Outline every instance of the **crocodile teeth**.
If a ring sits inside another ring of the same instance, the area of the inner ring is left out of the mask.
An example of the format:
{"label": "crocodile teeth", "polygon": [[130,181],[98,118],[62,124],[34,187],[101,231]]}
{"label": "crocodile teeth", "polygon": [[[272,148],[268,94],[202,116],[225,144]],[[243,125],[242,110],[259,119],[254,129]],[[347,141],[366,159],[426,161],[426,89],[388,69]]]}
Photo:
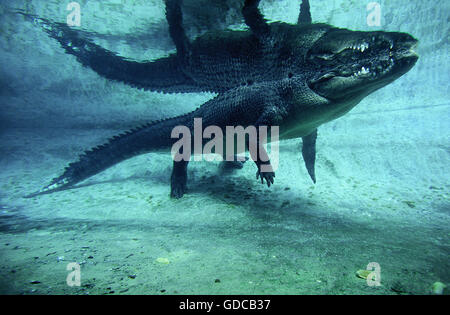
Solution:
{"label": "crocodile teeth", "polygon": [[369,48],[369,44],[368,43],[364,43],[363,45],[362,43],[362,52],[363,52]]}

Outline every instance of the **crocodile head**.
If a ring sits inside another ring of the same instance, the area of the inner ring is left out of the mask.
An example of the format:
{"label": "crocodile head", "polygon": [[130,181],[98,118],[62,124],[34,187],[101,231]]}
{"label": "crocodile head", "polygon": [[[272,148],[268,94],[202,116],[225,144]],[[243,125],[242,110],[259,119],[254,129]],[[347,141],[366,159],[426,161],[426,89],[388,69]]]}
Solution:
{"label": "crocodile head", "polygon": [[358,102],[367,95],[399,78],[413,67],[418,59],[418,55],[414,51],[418,41],[410,35],[405,33],[375,31],[371,32],[352,31],[345,29],[331,28],[313,44],[307,53],[305,61],[310,64],[314,74],[308,79],[307,83],[314,92],[334,103],[351,102]]}

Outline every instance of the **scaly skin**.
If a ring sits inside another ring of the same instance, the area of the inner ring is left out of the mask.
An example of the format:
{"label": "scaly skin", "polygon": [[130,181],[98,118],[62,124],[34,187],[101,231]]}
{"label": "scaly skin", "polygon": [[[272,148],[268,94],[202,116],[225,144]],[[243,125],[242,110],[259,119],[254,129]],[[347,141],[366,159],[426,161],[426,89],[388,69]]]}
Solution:
{"label": "scaly skin", "polygon": [[[124,59],[84,38],[81,33],[61,24],[24,14],[38,22],[49,35],[57,40],[68,54],[74,55],[80,63],[91,68],[103,77],[149,90],[165,92],[198,92],[205,91],[218,92],[217,96],[191,113],[159,122],[153,122],[112,139],[104,145],[87,152],[77,162],[69,164],[64,173],[45,187],[29,197],[65,189],[126,159],[149,152],[170,151],[176,139],[171,139],[171,131],[177,126],[186,126],[193,134],[195,118],[201,118],[204,127],[215,125],[225,130],[225,126],[279,126],[280,140],[296,138],[303,138],[302,155],[311,178],[315,182],[315,149],[318,126],[346,114],[367,95],[392,82],[410,70],[418,59],[413,49],[417,42],[412,36],[402,33],[374,32],[356,32],[323,24],[312,24],[308,1],[303,1],[297,26],[284,23],[267,24],[258,9],[259,0],[245,0],[243,11],[244,20],[251,30],[245,31],[210,32],[190,42],[184,33],[180,1],[166,0],[166,15],[169,25],[169,32],[177,48],[177,54],[152,62],[137,62]],[[174,163],[171,181],[171,197],[179,198],[186,192],[188,160]],[[269,186],[274,183],[275,174],[270,169],[270,163],[253,157],[258,169],[256,177]],[[243,152],[223,152],[226,156]],[[262,171],[262,165],[269,166],[269,171]],[[261,144],[257,137],[257,147]]]}
{"label": "scaly skin", "polygon": [[[46,19],[22,13],[27,18],[39,24],[48,35],[58,41],[67,54],[74,55],[82,65],[90,68],[105,78],[123,83],[146,90],[168,93],[215,92],[220,93],[241,86],[257,82],[275,81],[285,78],[291,72],[304,72],[306,66],[302,59],[308,49],[321,33],[315,30],[306,35],[307,29],[312,25],[292,25],[284,23],[269,23],[270,37],[262,41],[257,38],[252,31],[226,31],[206,33],[189,44],[189,56],[183,57],[182,52],[151,62],[142,62],[132,61],[119,56],[112,52],[95,44],[82,32],[73,29],[63,23],[55,23]],[[319,26],[323,32],[332,27],[324,24]],[[296,36],[300,32],[306,33],[301,37]],[[318,29],[317,25],[313,28]]]}

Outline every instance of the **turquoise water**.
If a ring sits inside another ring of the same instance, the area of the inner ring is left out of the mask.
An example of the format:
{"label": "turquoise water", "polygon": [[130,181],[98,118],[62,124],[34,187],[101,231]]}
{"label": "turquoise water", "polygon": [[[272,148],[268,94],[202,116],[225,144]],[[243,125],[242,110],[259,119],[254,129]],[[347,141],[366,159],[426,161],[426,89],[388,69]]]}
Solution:
{"label": "turquoise water", "polygon": [[[242,170],[224,171],[217,162],[192,162],[189,167],[188,193],[180,200],[170,199],[171,155],[164,153],[150,153],[127,160],[83,182],[74,189],[27,199],[22,197],[43,187],[82,152],[121,132],[153,120],[188,113],[216,95],[209,93],[165,94],[140,90],[103,78],[90,69],[82,66],[36,25],[9,11],[16,9],[55,21],[65,22],[70,11],[59,1],[0,1],[0,107],[0,293],[7,294],[431,294],[433,283],[450,283],[449,242],[449,187],[450,135],[448,1],[380,0],[380,26],[368,25],[376,12],[366,8],[370,1],[310,0],[313,21],[361,31],[381,30],[406,32],[419,39],[419,60],[413,69],[395,82],[368,96],[347,115],[320,127],[317,143],[316,184],[312,184],[301,157],[301,138],[280,143],[280,162],[274,185],[268,188],[255,180],[256,166],[247,162]],[[175,51],[165,19],[163,1],[86,1],[80,1],[81,27],[97,44],[133,60],[155,60]],[[192,39],[209,30],[244,29],[239,1],[185,0],[183,9],[185,30]],[[260,9],[268,21],[297,22],[298,0],[261,0]],[[358,270],[366,269],[370,263],[376,263],[380,283],[371,285],[355,275]],[[73,261],[81,267],[81,286],[69,286],[67,265]]]}

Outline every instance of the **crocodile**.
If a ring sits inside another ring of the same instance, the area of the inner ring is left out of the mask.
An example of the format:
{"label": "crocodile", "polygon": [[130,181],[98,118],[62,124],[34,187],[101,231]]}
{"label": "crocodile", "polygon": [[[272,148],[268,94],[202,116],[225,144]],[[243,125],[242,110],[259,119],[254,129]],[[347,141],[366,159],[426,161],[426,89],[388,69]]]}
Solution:
{"label": "crocodile", "polygon": [[[149,123],[109,139],[106,143],[85,152],[48,185],[27,197],[65,190],[90,177],[127,159],[151,152],[170,152],[177,139],[172,137],[173,130],[178,126],[185,126],[190,132],[195,129],[194,119],[202,118],[203,126],[217,126],[224,129],[228,126],[279,127],[279,140],[302,138],[302,155],[311,180],[316,183],[315,169],[317,130],[319,126],[346,114],[368,95],[398,79],[413,67],[419,58],[415,50],[419,41],[407,33],[378,31],[354,31],[322,23],[312,23],[309,0],[301,1],[297,24],[278,22],[268,23],[258,8],[260,0],[245,0],[242,9],[242,14],[248,29],[239,31],[211,31],[192,40],[184,32],[181,0],[166,0],[166,18],[169,25],[169,33],[176,47],[176,53],[154,61],[140,62],[126,59],[96,44],[79,30],[43,18],[22,14],[33,19],[51,37],[58,41],[67,54],[74,55],[82,65],[90,68],[105,78],[147,90],[167,93],[194,92],[213,92],[217,95],[190,113]],[[259,133],[254,140],[257,150],[251,157],[257,168],[256,178],[270,187],[274,182],[275,173],[263,147],[264,138]],[[171,177],[171,197],[180,199],[187,191],[187,175],[188,159],[174,159]],[[241,151],[225,152],[223,157],[247,152],[251,141],[247,138],[246,145]]]}

